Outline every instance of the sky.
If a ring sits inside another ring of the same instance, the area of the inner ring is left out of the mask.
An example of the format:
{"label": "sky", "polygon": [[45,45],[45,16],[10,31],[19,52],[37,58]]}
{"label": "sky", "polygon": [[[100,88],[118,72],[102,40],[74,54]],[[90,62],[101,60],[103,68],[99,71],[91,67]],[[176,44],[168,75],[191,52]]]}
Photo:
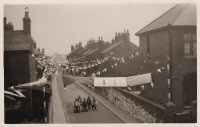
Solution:
{"label": "sky", "polygon": [[84,46],[90,38],[98,39],[98,37],[102,36],[104,41],[110,41],[115,36],[115,32],[122,32],[126,29],[128,29],[130,33],[130,40],[137,45],[139,45],[139,37],[134,34],[144,27],[164,13],[176,4],[136,4],[130,3],[132,4],[65,4],[47,5],[49,4],[33,5],[4,5],[4,15],[7,19],[7,22],[11,22],[14,26],[14,30],[23,30],[23,20],[25,9],[25,7],[29,7],[29,15],[31,19],[31,32],[32,38],[36,41],[38,49],[44,48],[47,55],[52,55],[55,53],[66,54],[70,53],[71,49],[71,45],[74,45],[80,41],[81,41]]}

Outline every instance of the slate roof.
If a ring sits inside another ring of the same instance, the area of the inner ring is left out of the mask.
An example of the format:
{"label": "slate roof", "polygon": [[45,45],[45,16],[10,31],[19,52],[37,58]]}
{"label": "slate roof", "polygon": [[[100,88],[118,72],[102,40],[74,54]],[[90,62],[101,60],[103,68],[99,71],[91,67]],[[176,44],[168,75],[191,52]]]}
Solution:
{"label": "slate roof", "polygon": [[23,51],[21,50],[25,51],[23,50],[28,51],[33,51],[33,41],[30,35],[24,34],[22,32],[16,31],[18,32],[12,31],[14,32],[11,32],[4,34],[4,51]]}
{"label": "slate roof", "polygon": [[90,49],[88,50],[87,51],[82,54],[85,55],[86,55],[93,50]]}
{"label": "slate roof", "polygon": [[109,47],[101,52],[102,53],[106,53],[119,45],[123,43],[123,41],[121,41],[113,44]]}
{"label": "slate roof", "polygon": [[196,16],[197,9],[195,4],[180,4],[176,5],[172,8],[156,19],[152,22],[136,33],[137,36],[143,33],[158,29],[166,27],[169,25],[174,26],[196,26],[197,22],[197,14]]}
{"label": "slate roof", "polygon": [[97,51],[99,49],[97,48],[94,49],[87,54],[90,55]]}

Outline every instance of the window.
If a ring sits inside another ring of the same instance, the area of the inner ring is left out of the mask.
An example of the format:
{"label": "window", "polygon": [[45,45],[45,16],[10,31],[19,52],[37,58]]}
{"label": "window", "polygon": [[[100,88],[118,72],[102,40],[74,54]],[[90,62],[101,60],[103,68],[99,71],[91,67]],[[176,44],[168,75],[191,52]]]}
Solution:
{"label": "window", "polygon": [[196,58],[197,54],[197,44],[195,43],[197,43],[196,39],[197,41],[196,37],[196,33],[184,33],[184,50],[185,56],[195,56]]}
{"label": "window", "polygon": [[150,47],[149,36],[147,34],[147,54],[150,54]]}

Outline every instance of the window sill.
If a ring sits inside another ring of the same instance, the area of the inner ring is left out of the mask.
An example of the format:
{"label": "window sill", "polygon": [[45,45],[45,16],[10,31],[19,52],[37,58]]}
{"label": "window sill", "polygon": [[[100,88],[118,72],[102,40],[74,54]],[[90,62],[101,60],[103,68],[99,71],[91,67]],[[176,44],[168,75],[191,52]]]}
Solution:
{"label": "window sill", "polygon": [[184,58],[190,58],[188,59],[193,58],[197,58],[197,56],[189,55],[185,55]]}

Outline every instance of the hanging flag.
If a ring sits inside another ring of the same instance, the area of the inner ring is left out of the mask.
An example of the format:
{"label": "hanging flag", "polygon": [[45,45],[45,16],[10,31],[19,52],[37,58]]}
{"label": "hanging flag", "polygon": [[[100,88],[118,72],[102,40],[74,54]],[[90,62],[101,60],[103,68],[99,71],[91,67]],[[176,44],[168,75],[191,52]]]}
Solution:
{"label": "hanging flag", "polygon": [[167,70],[171,69],[170,68],[168,63],[167,66]]}
{"label": "hanging flag", "polygon": [[4,94],[8,96],[21,97],[21,96],[12,92],[4,90]]}
{"label": "hanging flag", "polygon": [[151,87],[154,88],[154,85],[152,81],[151,83]]}
{"label": "hanging flag", "polygon": [[168,99],[170,100],[171,99],[171,95],[169,91],[168,93]]}
{"label": "hanging flag", "polygon": [[132,89],[130,87],[126,87],[129,88],[127,89],[131,91]]}
{"label": "hanging flag", "polygon": [[33,55],[32,53],[32,57],[35,57],[34,53]]}
{"label": "hanging flag", "polygon": [[33,82],[22,84],[14,87],[17,88],[27,88],[35,86],[43,86],[48,84],[49,85],[50,85],[50,81],[48,80],[47,79],[47,78],[43,76],[40,80]]}
{"label": "hanging flag", "polygon": [[97,87],[127,87],[127,84],[126,77],[103,77],[105,78],[99,77],[101,78],[94,78],[94,86]]}
{"label": "hanging flag", "polygon": [[167,59],[169,62],[170,58],[169,55],[167,53]]}
{"label": "hanging flag", "polygon": [[145,74],[139,75],[127,77],[127,82],[128,86],[133,86],[143,84],[151,83],[152,82],[152,78],[151,73],[149,73]]}
{"label": "hanging flag", "polygon": [[157,71],[161,73],[161,69],[157,69]]}
{"label": "hanging flag", "polygon": [[141,89],[144,90],[144,85],[141,85]]}
{"label": "hanging flag", "polygon": [[15,89],[11,90],[15,92],[19,95],[19,96],[25,98],[24,94],[20,91]]}

